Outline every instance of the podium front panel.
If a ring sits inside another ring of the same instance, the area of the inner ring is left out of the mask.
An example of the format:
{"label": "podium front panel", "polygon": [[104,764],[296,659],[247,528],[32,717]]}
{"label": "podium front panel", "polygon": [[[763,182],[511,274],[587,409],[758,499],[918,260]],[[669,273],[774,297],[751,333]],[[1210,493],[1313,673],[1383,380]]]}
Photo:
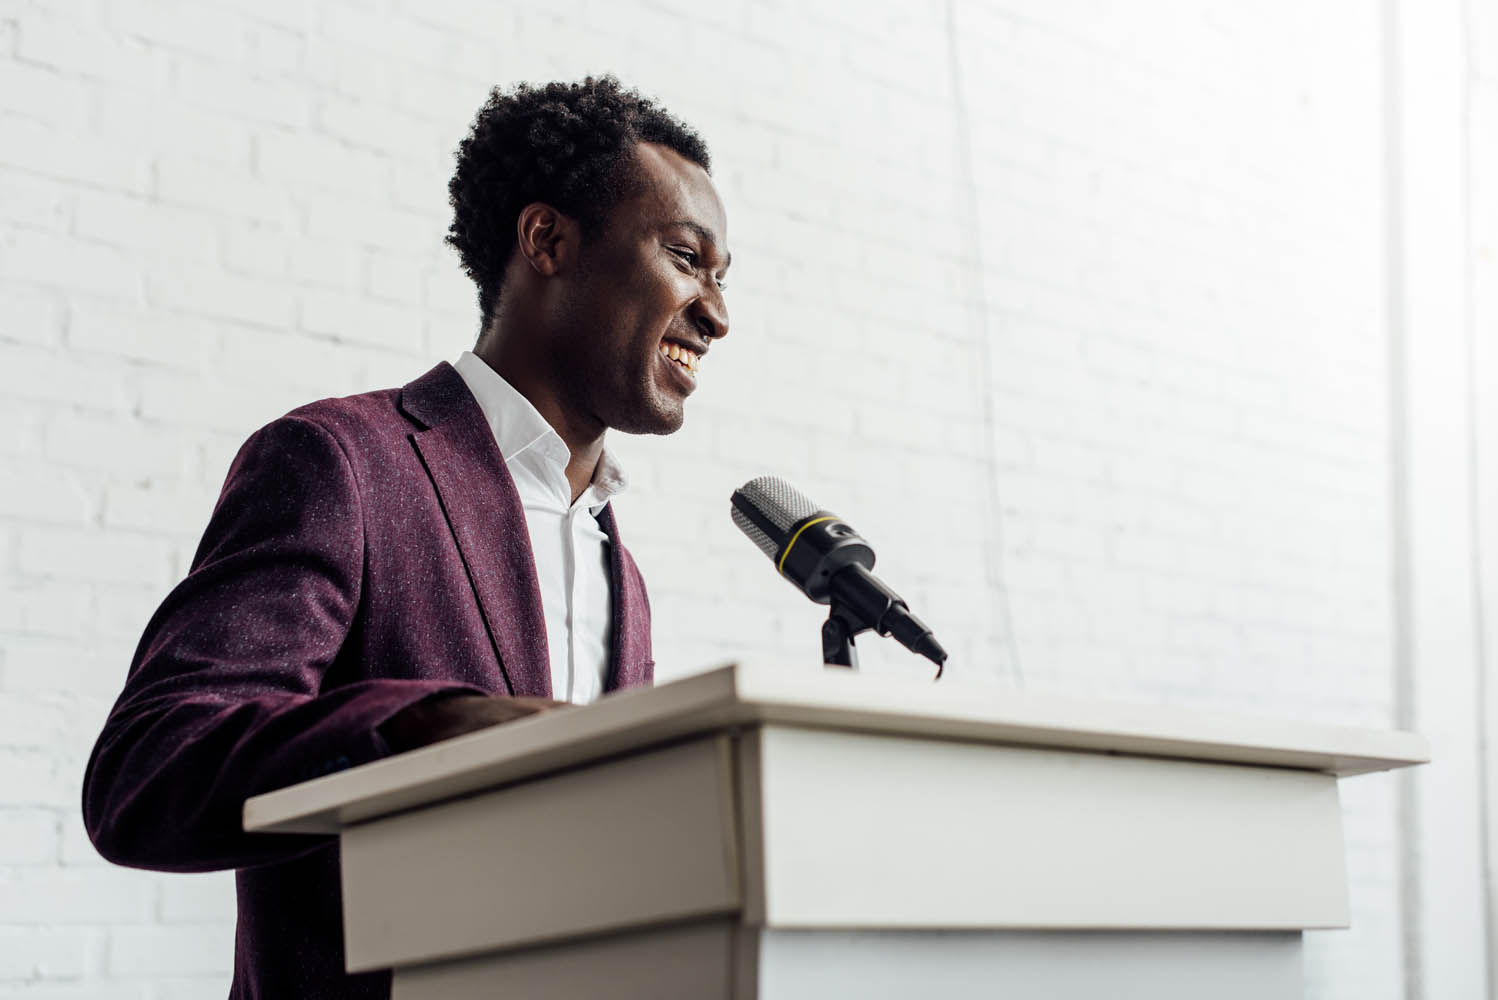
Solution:
{"label": "podium front panel", "polygon": [[397,970],[391,1000],[492,1000],[497,996],[542,1000],[656,1000],[679,997],[700,1000],[908,1000],[925,997],[958,1000],[1302,1000],[1302,935],[1295,933],[1089,932],[788,931],[738,926],[733,920],[712,919],[648,928],[494,955]]}
{"label": "podium front panel", "polygon": [[1346,926],[1348,907],[1337,780],[1329,774],[1285,769],[770,726],[743,739],[741,769],[755,816],[746,825],[749,880],[746,918],[776,928],[1295,929]]}
{"label": "podium front panel", "polygon": [[431,961],[699,915],[736,912],[740,902],[731,745],[728,737],[712,737],[589,766],[353,827],[342,833],[341,854],[347,968],[353,972]]}

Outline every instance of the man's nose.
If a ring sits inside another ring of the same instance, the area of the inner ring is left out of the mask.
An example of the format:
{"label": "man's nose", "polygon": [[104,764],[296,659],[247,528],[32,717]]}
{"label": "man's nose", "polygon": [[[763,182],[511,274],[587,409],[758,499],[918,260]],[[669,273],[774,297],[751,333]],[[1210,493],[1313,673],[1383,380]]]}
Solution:
{"label": "man's nose", "polygon": [[724,337],[728,331],[729,320],[728,313],[721,289],[714,286],[697,300],[694,319],[697,328],[707,339],[712,340]]}

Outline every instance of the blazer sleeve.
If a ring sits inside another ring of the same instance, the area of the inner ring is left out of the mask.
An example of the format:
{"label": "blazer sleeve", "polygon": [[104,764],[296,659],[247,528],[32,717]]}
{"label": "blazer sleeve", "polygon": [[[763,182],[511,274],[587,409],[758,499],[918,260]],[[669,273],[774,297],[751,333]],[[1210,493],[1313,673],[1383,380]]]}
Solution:
{"label": "blazer sleeve", "polygon": [[187,577],[170,593],[146,627],[123,689],[94,747],[84,777],[83,810],[87,832],[103,856],[119,864],[169,871],[200,871],[280,861],[326,841],[322,838],[242,832],[242,804],[247,797],[381,757],[389,752],[376,728],[400,709],[436,694],[480,690],[454,682],[377,679],[324,688],[324,679],[350,632],[360,600],[364,550],[363,511],[353,471],[337,439],[313,420],[292,416],[274,422],[253,435],[237,455]]}

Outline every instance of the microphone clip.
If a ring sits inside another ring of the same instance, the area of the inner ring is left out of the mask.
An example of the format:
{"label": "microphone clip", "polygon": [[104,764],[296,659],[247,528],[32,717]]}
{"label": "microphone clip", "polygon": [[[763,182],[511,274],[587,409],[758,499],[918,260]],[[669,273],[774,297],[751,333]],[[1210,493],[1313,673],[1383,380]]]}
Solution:
{"label": "microphone clip", "polygon": [[874,625],[863,618],[834,596],[831,601],[830,613],[821,630],[823,661],[827,666],[840,666],[857,670],[858,658],[854,640],[856,635],[872,630]]}

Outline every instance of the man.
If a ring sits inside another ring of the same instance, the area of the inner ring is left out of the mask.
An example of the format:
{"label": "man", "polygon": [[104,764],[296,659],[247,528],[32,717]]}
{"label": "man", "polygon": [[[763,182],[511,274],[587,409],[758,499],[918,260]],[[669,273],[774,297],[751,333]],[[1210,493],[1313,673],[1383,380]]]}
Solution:
{"label": "man", "polygon": [[237,867],[239,913],[233,998],[386,997],[389,976],[344,974],[336,844],[323,838],[246,835],[240,829],[241,804],[249,796],[607,690],[651,682],[649,612],[643,581],[620,541],[608,501],[624,478],[604,448],[605,432],[670,433],[680,426],[701,357],[728,329],[720,282],[728,265],[723,208],[709,178],[707,149],[696,135],[652,103],[608,78],[492,93],[458,152],[450,240],[478,287],[483,326],[474,350],[400,388],[306,405],[256,432],[236,457],[191,569],[148,623],[125,685],[88,763],[83,801],[86,826],[101,854],[119,863],[174,872]]}

